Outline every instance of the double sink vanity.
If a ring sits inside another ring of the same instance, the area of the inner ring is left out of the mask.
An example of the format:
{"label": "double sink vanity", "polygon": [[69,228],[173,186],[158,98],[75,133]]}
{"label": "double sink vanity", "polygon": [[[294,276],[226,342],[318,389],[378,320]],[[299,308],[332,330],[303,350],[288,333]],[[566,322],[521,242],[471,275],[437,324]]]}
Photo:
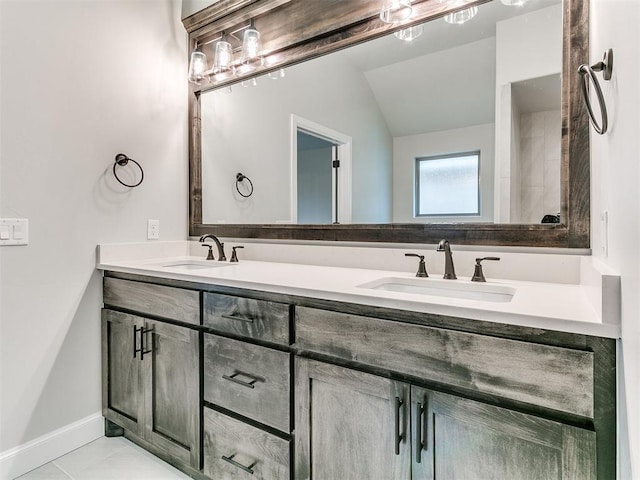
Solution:
{"label": "double sink vanity", "polygon": [[[103,410],[109,435],[124,435],[196,478],[324,479],[531,478],[550,479],[613,478],[615,474],[615,342],[619,327],[593,308],[584,285],[489,279],[486,283],[441,279],[442,273],[416,279],[414,270],[406,272],[238,259],[235,263],[206,260],[198,242],[100,246],[98,266],[104,273],[103,346]],[[601,291],[610,296],[612,277],[602,276]],[[242,251],[250,259],[252,246]],[[602,305],[616,301],[603,297]]]}

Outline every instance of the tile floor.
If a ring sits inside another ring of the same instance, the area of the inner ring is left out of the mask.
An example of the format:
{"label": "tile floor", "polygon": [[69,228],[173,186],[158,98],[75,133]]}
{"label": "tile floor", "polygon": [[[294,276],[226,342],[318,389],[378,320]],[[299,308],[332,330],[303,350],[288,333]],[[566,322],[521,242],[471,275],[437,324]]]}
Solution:
{"label": "tile floor", "polygon": [[16,479],[23,480],[171,480],[189,480],[189,477],[131,442],[122,437],[102,438],[94,441]]}

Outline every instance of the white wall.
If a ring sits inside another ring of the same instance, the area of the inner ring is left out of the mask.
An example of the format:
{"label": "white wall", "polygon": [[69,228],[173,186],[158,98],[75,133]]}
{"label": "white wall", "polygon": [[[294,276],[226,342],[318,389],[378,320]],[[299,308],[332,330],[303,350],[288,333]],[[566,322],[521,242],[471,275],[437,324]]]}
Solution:
{"label": "white wall", "polygon": [[[184,239],[187,229],[187,134],[186,35],[180,21],[180,3],[171,0],[83,1],[4,1],[0,1],[1,88],[0,217],[28,217],[31,241],[27,247],[0,247],[0,291],[2,295],[0,326],[0,458],[7,451],[101,410],[100,335],[101,277],[95,270],[95,250],[98,243],[146,240],[146,219],[159,219],[161,239]],[[110,170],[117,152],[124,152],[143,164],[146,179],[140,187],[130,190],[115,183]]]}
{"label": "white wall", "polygon": [[[620,464],[619,479],[640,479],[640,364],[640,167],[640,69],[638,62],[640,55],[640,37],[638,33],[640,22],[640,3],[636,0],[591,0],[591,39],[589,64],[601,60],[604,49],[613,48],[615,57],[614,73],[611,81],[601,83],[609,111],[610,131],[602,137],[591,131],[592,181],[592,200],[591,206],[593,254],[621,273],[621,297],[622,335],[619,366],[619,450]],[[600,227],[600,216],[603,211],[608,211],[609,220],[608,237],[608,255],[601,249],[604,242]]]}
{"label": "white wall", "polygon": [[493,204],[494,194],[493,190],[495,146],[494,141],[495,137],[494,123],[469,127],[409,136],[394,138],[393,165],[393,222],[401,223],[414,222],[423,223],[427,222],[425,217],[414,218],[414,209],[415,159],[420,157],[451,153],[477,150],[481,151],[480,167],[481,217],[439,217],[427,221],[432,222],[491,222],[493,218]]}
{"label": "white wall", "polygon": [[[385,223],[391,220],[391,170],[392,140],[387,127],[363,74],[342,55],[331,55],[288,68],[284,78],[275,81],[263,76],[257,78],[258,86],[249,88],[234,85],[230,94],[208,92],[202,95],[202,138],[203,220],[207,223],[283,223],[291,221],[291,113],[352,138],[352,223]],[[241,172],[251,178],[255,188],[252,196],[246,200],[235,193],[235,174]]]}

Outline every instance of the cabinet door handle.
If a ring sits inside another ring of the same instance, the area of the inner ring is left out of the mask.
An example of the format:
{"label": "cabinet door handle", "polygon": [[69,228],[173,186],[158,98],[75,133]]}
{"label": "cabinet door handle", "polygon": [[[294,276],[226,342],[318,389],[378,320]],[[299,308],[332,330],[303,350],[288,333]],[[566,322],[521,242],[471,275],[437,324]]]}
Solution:
{"label": "cabinet door handle", "polygon": [[243,322],[248,323],[253,323],[254,319],[247,317],[235,315],[230,315],[222,314],[221,317],[225,319],[234,320]]}
{"label": "cabinet door handle", "polygon": [[225,461],[246,472],[252,475],[254,474],[254,470],[252,469],[257,463],[257,461],[253,463],[247,467],[234,460],[234,458],[236,454],[234,454],[230,456],[229,457],[225,456],[220,457]]}
{"label": "cabinet door handle", "polygon": [[138,342],[136,341],[138,338],[138,328],[134,324],[133,329],[133,358],[136,358],[137,355],[140,350],[138,350]]}
{"label": "cabinet door handle", "polygon": [[144,341],[145,337],[145,333],[146,334],[150,332],[153,332],[153,328],[145,329],[142,327],[138,329],[138,330],[140,334],[140,349],[138,350],[140,353],[140,360],[142,361],[144,357],[144,355],[152,352],[152,348],[148,349],[145,349]]}
{"label": "cabinet door handle", "polygon": [[[231,381],[238,384],[248,388],[255,389],[255,383],[260,379],[250,375],[246,374],[242,372],[237,371],[231,376],[226,375],[222,375],[222,378],[226,380]],[[240,379],[236,378],[238,375],[242,375],[251,379],[248,383]]]}
{"label": "cabinet door handle", "polygon": [[399,455],[400,451],[400,445],[404,438],[404,433],[400,434],[400,410],[405,402],[398,397],[395,397],[395,441],[394,439],[395,447],[395,455]]}
{"label": "cabinet door handle", "polygon": [[[415,454],[417,463],[421,463],[421,459],[422,451],[426,446],[427,428],[425,410],[427,409],[419,401],[416,406],[416,450]],[[424,419],[424,426],[423,423],[423,417]],[[424,434],[424,440],[422,439]]]}

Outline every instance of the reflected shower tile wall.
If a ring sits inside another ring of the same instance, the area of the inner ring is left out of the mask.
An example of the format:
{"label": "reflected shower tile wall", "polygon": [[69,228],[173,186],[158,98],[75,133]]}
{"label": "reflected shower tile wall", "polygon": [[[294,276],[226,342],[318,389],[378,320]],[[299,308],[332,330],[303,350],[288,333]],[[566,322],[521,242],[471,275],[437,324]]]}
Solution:
{"label": "reflected shower tile wall", "polygon": [[561,114],[560,110],[547,111],[522,114],[520,120],[520,184],[521,188],[520,209],[520,220],[524,223],[540,223],[542,218],[546,214],[557,214],[560,210]]}

